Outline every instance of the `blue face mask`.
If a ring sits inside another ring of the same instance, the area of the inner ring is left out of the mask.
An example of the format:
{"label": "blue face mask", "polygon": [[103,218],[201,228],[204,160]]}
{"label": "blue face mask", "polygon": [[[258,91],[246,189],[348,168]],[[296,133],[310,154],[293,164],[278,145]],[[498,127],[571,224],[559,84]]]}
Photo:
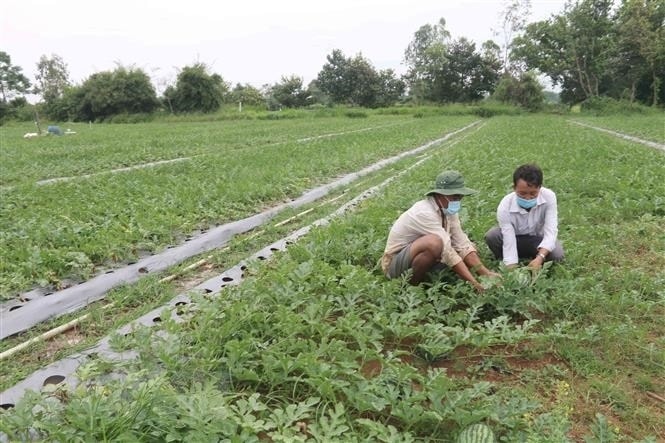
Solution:
{"label": "blue face mask", "polygon": [[460,211],[461,207],[461,201],[448,201],[448,207],[446,208],[442,208],[444,214],[448,215],[452,215],[456,214]]}
{"label": "blue face mask", "polygon": [[536,206],[537,200],[537,198],[531,199],[525,199],[518,196],[517,197],[517,202],[519,206],[525,209],[530,209]]}

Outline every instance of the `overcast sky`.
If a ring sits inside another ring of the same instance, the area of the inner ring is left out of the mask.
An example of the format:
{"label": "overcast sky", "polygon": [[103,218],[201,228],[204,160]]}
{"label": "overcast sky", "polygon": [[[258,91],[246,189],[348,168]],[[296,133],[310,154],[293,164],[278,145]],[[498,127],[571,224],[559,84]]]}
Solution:
{"label": "overcast sky", "polygon": [[[176,78],[177,69],[198,61],[204,63],[230,83],[249,83],[257,87],[278,82],[285,74],[303,77],[305,85],[315,78],[333,49],[340,49],[348,57],[361,53],[379,69],[393,68],[398,74],[404,73],[403,54],[418,28],[426,24],[435,24],[443,16],[453,38],[466,37],[480,44],[490,38],[501,44],[503,38],[492,33],[501,28],[500,17],[506,0],[236,0],[227,1],[187,0],[105,0],[2,0],[0,23],[0,49],[10,55],[14,65],[21,66],[25,75],[33,81],[37,63],[41,55],[59,54],[67,64],[71,79],[77,84],[96,72],[115,69],[117,63],[141,68],[152,77],[159,92]],[[532,0],[532,14],[529,21],[541,20],[563,11],[565,0]]]}

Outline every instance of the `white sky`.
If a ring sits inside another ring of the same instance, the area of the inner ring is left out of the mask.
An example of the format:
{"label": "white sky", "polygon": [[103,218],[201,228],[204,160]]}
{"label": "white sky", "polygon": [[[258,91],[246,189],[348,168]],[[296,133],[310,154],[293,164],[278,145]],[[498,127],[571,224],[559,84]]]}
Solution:
{"label": "white sky", "polygon": [[[257,87],[278,82],[285,74],[303,77],[305,85],[315,78],[333,49],[340,49],[348,57],[361,53],[378,69],[393,68],[399,75],[405,71],[402,62],[405,50],[420,26],[435,23],[443,16],[453,38],[466,37],[480,44],[490,38],[501,45],[503,38],[492,33],[500,28],[500,14],[506,4],[505,0],[315,0],[238,0],[224,1],[192,0],[186,1],[164,0],[3,0],[0,9],[0,49],[10,55],[13,64],[22,67],[24,74],[33,82],[37,63],[41,55],[59,54],[67,64],[71,79],[78,84],[95,72],[115,69],[117,63],[144,69],[152,78],[158,92],[162,92],[165,84],[174,82],[178,69],[196,62],[203,62],[230,83],[249,83]],[[541,20],[562,12],[566,0],[532,0],[532,14],[529,21]]]}

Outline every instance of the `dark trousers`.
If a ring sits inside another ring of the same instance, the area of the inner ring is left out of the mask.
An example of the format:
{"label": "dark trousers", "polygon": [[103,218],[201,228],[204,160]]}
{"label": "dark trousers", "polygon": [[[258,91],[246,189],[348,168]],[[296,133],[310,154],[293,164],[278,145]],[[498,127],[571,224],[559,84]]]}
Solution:
{"label": "dark trousers", "polygon": [[[536,257],[538,245],[542,242],[543,236],[521,235],[516,235],[517,250],[519,259],[526,259],[530,260]],[[493,227],[485,235],[485,240],[487,245],[496,259],[503,259],[503,241],[501,229],[498,227]],[[564,259],[564,252],[561,243],[557,241],[554,249],[547,256],[546,261],[552,261],[559,262]]]}

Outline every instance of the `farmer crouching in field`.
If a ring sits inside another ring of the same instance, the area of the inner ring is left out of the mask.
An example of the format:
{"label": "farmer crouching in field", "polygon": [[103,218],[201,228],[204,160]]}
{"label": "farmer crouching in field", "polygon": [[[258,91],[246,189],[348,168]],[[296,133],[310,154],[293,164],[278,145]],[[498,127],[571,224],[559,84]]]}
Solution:
{"label": "farmer crouching in field", "polygon": [[491,228],[485,235],[486,243],[497,259],[502,259],[507,268],[516,268],[520,260],[529,260],[528,267],[535,269],[540,269],[545,261],[551,260],[556,262],[563,261],[564,253],[561,243],[557,240],[558,228],[557,201],[555,193],[549,189],[542,186],[543,178],[542,170],[538,166],[531,164],[524,164],[515,170],[513,176],[513,191],[502,199],[497,210],[498,227]]}
{"label": "farmer crouching in field", "polygon": [[399,217],[390,230],[381,264],[384,272],[388,278],[397,278],[409,270],[413,271],[409,282],[416,285],[423,281],[429,271],[440,269],[442,264],[450,268],[459,276],[470,283],[479,293],[485,289],[476,279],[471,271],[478,275],[499,276],[488,270],[482,263],[473,244],[462,230],[458,214],[461,207],[461,201],[464,196],[477,192],[464,186],[463,176],[458,171],[447,171],[440,174],[435,180],[435,188],[426,194],[427,198],[417,202]]}

